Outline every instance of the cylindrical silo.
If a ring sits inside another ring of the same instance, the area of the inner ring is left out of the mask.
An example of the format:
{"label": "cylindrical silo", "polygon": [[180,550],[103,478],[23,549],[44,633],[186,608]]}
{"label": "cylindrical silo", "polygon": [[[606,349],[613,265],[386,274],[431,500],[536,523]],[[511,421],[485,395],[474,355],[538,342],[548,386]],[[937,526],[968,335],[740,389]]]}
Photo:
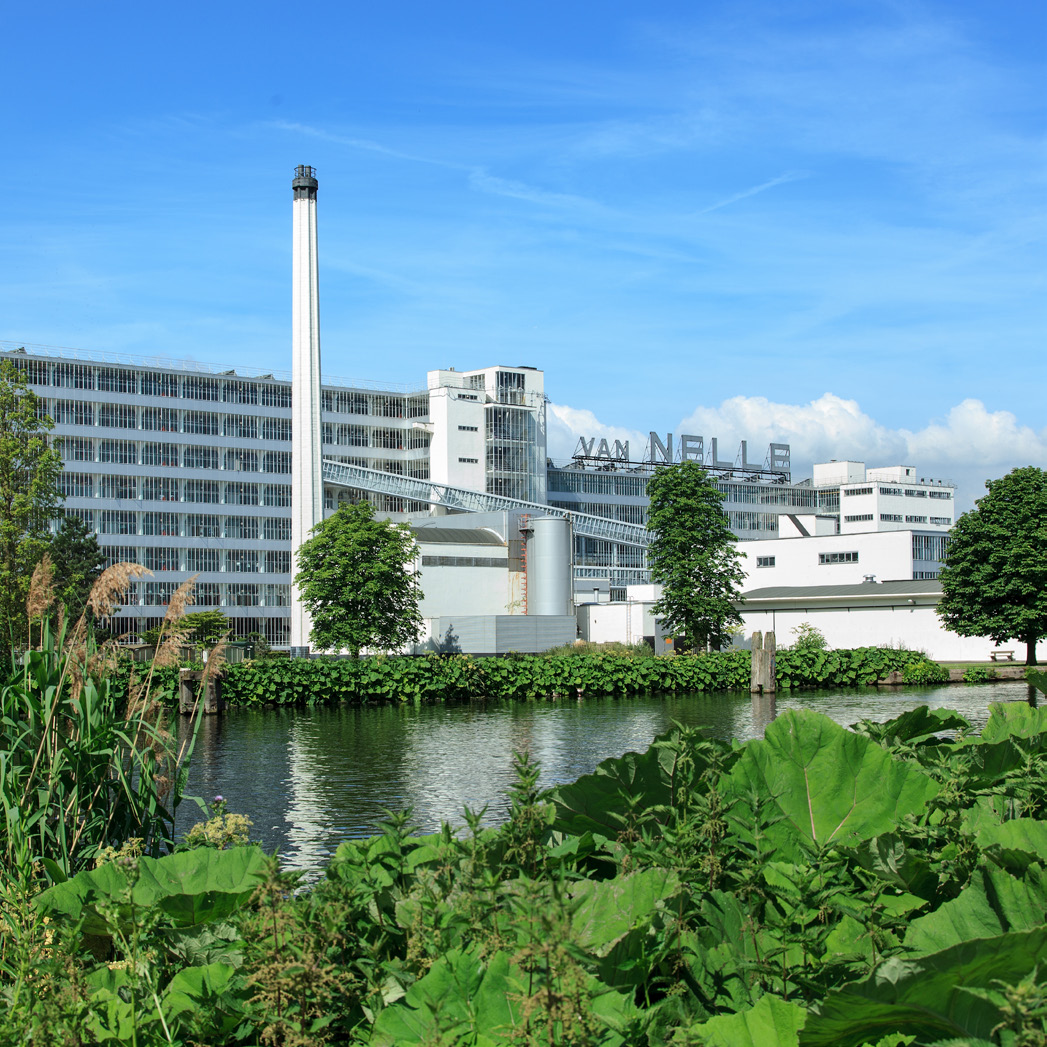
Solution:
{"label": "cylindrical silo", "polygon": [[530,526],[531,532],[527,542],[527,615],[573,615],[572,532],[570,519],[558,517],[541,517],[532,520]]}

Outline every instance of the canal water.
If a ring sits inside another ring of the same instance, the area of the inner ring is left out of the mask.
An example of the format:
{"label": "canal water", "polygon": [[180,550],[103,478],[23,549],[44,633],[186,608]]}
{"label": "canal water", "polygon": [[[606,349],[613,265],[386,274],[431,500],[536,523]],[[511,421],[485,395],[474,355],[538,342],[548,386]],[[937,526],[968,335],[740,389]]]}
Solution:
{"label": "canal water", "polygon": [[[188,795],[225,797],[230,811],[247,815],[253,821],[253,835],[269,850],[279,849],[284,866],[314,872],[327,861],[342,840],[373,834],[386,812],[411,808],[417,832],[434,832],[444,820],[461,826],[463,807],[486,808],[485,824],[496,824],[506,817],[514,751],[526,751],[541,764],[543,786],[568,782],[593,771],[603,759],[646,749],[654,737],[677,723],[706,727],[712,735],[743,740],[759,737],[774,716],[788,709],[813,708],[846,726],[864,718],[887,720],[921,704],[958,710],[978,727],[986,721],[992,701],[1026,701],[1029,686],[1021,680],[976,685],[781,693],[776,700],[736,693],[638,698],[318,708],[314,709],[235,709],[203,720],[189,776]],[[188,799],[179,810],[178,829],[184,831],[202,816]]]}

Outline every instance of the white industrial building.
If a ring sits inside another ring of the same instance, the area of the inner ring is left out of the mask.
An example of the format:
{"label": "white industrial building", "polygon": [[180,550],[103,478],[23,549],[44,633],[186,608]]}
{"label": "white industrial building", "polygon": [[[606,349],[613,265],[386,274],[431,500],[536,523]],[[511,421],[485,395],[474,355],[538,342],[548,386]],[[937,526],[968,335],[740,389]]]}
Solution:
{"label": "white industrial building", "polygon": [[[917,579],[937,575],[955,503],[951,484],[918,478],[910,466],[866,470],[860,462],[817,465],[810,480],[792,482],[789,445],[772,443],[761,461],[750,464],[744,440],[737,454],[722,460],[716,438],[654,433],[643,450],[595,435],[580,442],[572,460],[554,462],[547,456],[545,374],[527,365],[432,370],[422,383],[380,388],[321,375],[315,170],[299,165],[293,180],[292,372],[288,373],[9,344],[3,352],[26,376],[61,438],[65,511],[86,521],[110,559],[143,563],[154,575],[134,582],[117,617],[120,630],[137,634],[158,623],[176,586],[195,574],[197,607],[219,607],[231,618],[237,638],[259,633],[272,645],[305,646],[309,623],[293,592],[293,551],[319,519],[345,500],[369,499],[380,512],[417,529],[425,615],[434,639],[448,616],[569,618],[576,604],[625,603],[629,586],[650,582],[646,561],[647,482],[661,464],[682,460],[701,461],[722,493],[729,526],[746,547],[760,547],[747,561],[761,584],[817,584],[827,572],[840,582],[856,573]],[[822,543],[810,561],[811,535]]]}

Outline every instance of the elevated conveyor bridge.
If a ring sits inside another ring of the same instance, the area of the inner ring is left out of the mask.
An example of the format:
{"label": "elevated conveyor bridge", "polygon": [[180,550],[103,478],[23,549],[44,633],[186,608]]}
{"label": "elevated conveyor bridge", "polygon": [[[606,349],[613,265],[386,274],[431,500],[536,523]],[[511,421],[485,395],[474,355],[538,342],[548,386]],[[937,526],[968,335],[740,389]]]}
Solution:
{"label": "elevated conveyor bridge", "polygon": [[645,527],[538,503],[532,503],[502,496],[455,487],[430,480],[403,476],[325,459],[322,463],[323,481],[328,484],[384,494],[443,507],[461,512],[481,512],[510,511],[525,512],[533,516],[553,516],[571,519],[574,534],[626,545],[644,547],[648,546],[648,533]]}

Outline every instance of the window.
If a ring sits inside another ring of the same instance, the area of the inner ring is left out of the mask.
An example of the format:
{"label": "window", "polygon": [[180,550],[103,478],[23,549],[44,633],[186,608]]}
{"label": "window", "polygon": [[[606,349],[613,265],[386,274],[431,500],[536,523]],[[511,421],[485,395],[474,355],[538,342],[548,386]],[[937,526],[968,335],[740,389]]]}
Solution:
{"label": "window", "polygon": [[246,381],[226,380],[223,384],[223,401],[227,403],[246,404],[254,405],[258,403],[258,390],[255,383]]}
{"label": "window", "polygon": [[346,391],[323,391],[322,396],[322,407],[325,412],[366,415],[370,413],[368,400],[366,394],[358,392]]}
{"label": "window", "polygon": [[259,522],[257,518],[246,516],[227,516],[225,522],[225,538],[257,540],[259,537]]}
{"label": "window", "polygon": [[482,567],[505,568],[509,565],[506,559],[488,557],[452,556],[441,555],[422,555],[422,566],[467,567]]}
{"label": "window", "polygon": [[463,400],[470,401],[478,401],[479,398],[475,395],[471,394],[460,393],[458,398]]}
{"label": "window", "polygon": [[905,489],[904,493],[906,497],[927,498],[928,492],[923,489]]}
{"label": "window", "polygon": [[775,556],[758,556],[756,559],[756,564],[757,568],[771,568],[775,567]]}
{"label": "window", "polygon": [[844,521],[849,523],[873,521],[873,513],[866,513],[868,514],[849,515],[844,517]]}
{"label": "window", "polygon": [[402,430],[394,429],[379,428],[374,430],[372,434],[372,446],[377,448],[388,449],[402,449]]}
{"label": "window", "polygon": [[854,496],[869,495],[873,494],[873,487],[870,486],[866,487],[861,487],[848,490],[841,490],[841,494],[845,496]]}
{"label": "window", "polygon": [[143,525],[142,534],[152,536],[177,536],[179,532],[178,514],[171,512],[144,512],[143,517]]}
{"label": "window", "polygon": [[271,541],[290,541],[291,537],[291,521],[287,518],[265,518],[263,522],[263,528],[262,533],[263,539]]}
{"label": "window", "polygon": [[263,595],[265,606],[289,606],[290,587],[287,585],[275,584],[265,584],[263,591]]}
{"label": "window", "polygon": [[142,407],[141,412],[141,429],[146,430],[168,432],[179,432],[179,412],[171,408]]}
{"label": "window", "polygon": [[194,591],[194,602],[196,607],[217,607],[221,605],[220,586],[218,583],[208,582],[197,582]]}
{"label": "window", "polygon": [[185,469],[204,469],[217,470],[219,466],[219,457],[217,448],[200,446],[186,446],[184,450],[183,464]]}
{"label": "window", "polygon": [[93,462],[95,458],[95,443],[91,438],[81,437],[63,437],[61,447],[61,453],[64,461],[82,461]]}
{"label": "window", "polygon": [[210,412],[198,411],[186,411],[184,419],[184,432],[188,434],[217,436],[219,432],[219,415]]}
{"label": "window", "polygon": [[179,445],[171,443],[157,443],[143,442],[141,454],[141,464],[175,468],[179,467]]}
{"label": "window", "polygon": [[502,371],[496,371],[497,400],[501,403],[519,405],[524,404],[525,375],[517,373]]}
{"label": "window", "polygon": [[66,424],[90,426],[94,425],[95,419],[95,404],[77,400],[54,400],[51,415],[56,424]]}
{"label": "window", "polygon": [[266,418],[262,420],[259,435],[261,439],[266,440],[291,441],[291,420],[283,418]]}
{"label": "window", "polygon": [[905,520],[907,523],[926,524],[928,519],[927,516],[915,515],[906,515]]}
{"label": "window", "polygon": [[100,497],[110,499],[138,499],[138,477],[129,476],[101,475],[99,479],[99,489]]}
{"label": "window", "polygon": [[194,573],[220,572],[220,551],[216,549],[198,548],[191,547],[186,550],[186,571]]}
{"label": "window", "polygon": [[58,476],[58,489],[60,493],[68,497],[83,497],[88,498],[93,497],[93,475],[67,471],[63,470]]}
{"label": "window", "polygon": [[186,399],[202,401],[219,401],[219,384],[217,379],[197,376],[188,376],[184,379],[183,388],[183,397]]}
{"label": "window", "polygon": [[458,427],[458,431],[478,432],[478,426],[460,425]]}
{"label": "window", "polygon": [[272,384],[262,383],[261,388],[260,402],[262,406],[280,408],[291,408],[291,386],[283,384]]}
{"label": "window", "polygon": [[134,535],[138,534],[137,513],[132,511],[106,509],[101,511],[99,532],[105,534],[117,534]]}
{"label": "window", "polygon": [[140,391],[142,395],[173,397],[178,397],[178,376],[161,372],[141,372],[140,377]]}
{"label": "window", "polygon": [[932,524],[942,526],[948,526],[952,524],[951,518],[937,517],[931,516],[928,521]]}
{"label": "window", "polygon": [[148,606],[163,606],[169,604],[170,600],[178,586],[175,582],[150,582],[142,584],[142,604]]}
{"label": "window", "polygon": [[184,497],[185,502],[214,503],[219,503],[219,485],[216,481],[204,480],[185,480]]}
{"label": "window", "polygon": [[858,563],[858,551],[845,552],[820,553],[818,557],[819,565]]}
{"label": "window", "polygon": [[225,415],[223,429],[223,436],[239,439],[257,439],[257,420],[254,416],[240,415]]}
{"label": "window", "polygon": [[125,440],[103,439],[99,441],[99,461],[117,464],[138,464],[138,448],[136,442]]}
{"label": "window", "polygon": [[226,585],[227,595],[228,606],[258,606],[260,601],[258,585],[249,583],[230,583]]}
{"label": "window", "polygon": [[472,464],[478,464],[478,458],[460,457],[458,459],[459,463]]}
{"label": "window", "polygon": [[259,555],[257,551],[231,549],[224,551],[226,571],[236,573],[256,573],[259,568]]}
{"label": "window", "polygon": [[899,496],[903,496],[903,489],[899,488],[880,486],[879,491],[880,495]]}
{"label": "window", "polygon": [[99,368],[97,375],[97,388],[101,391],[128,394],[136,394],[137,390],[136,373],[132,370],[120,368]]}
{"label": "window", "polygon": [[98,425],[107,427],[137,429],[137,410],[133,405],[110,403],[99,404]]}
{"label": "window", "polygon": [[952,500],[952,492],[947,490],[932,490],[928,492],[930,498],[946,500]]}
{"label": "window", "polygon": [[284,474],[290,474],[291,470],[291,454],[288,452],[265,452],[262,458],[262,471],[267,473]]}
{"label": "window", "polygon": [[225,504],[234,505],[244,505],[255,506],[259,504],[258,485],[253,483],[241,482],[226,482],[225,487]]}
{"label": "window", "polygon": [[281,551],[270,551],[265,553],[265,565],[264,569],[267,573],[276,574],[286,574],[290,573],[291,567],[289,550],[283,550]]}
{"label": "window", "polygon": [[200,514],[189,514],[186,516],[185,533],[186,537],[201,538],[215,538],[220,536],[220,518],[214,515]]}
{"label": "window", "polygon": [[258,452],[240,449],[226,450],[223,468],[227,471],[242,471],[257,472],[259,460]]}
{"label": "window", "polygon": [[287,485],[276,485],[270,484],[263,487],[263,505],[267,506],[282,507],[287,507],[291,505],[291,488]]}
{"label": "window", "polygon": [[151,571],[180,571],[180,550],[176,548],[164,547],[146,547],[144,551],[144,566]]}
{"label": "window", "polygon": [[176,479],[152,477],[142,477],[142,498],[146,500],[167,501],[178,501],[178,483]]}
{"label": "window", "polygon": [[96,525],[95,510],[91,509],[80,509],[74,508],[64,510],[66,516],[75,517],[83,522],[91,532],[96,531]]}
{"label": "window", "polygon": [[880,516],[880,522],[900,523],[904,522],[904,517],[900,514],[890,514],[882,513]]}
{"label": "window", "polygon": [[57,387],[80,389],[95,389],[94,374],[94,368],[88,365],[74,364],[56,364],[53,373],[53,385]]}

